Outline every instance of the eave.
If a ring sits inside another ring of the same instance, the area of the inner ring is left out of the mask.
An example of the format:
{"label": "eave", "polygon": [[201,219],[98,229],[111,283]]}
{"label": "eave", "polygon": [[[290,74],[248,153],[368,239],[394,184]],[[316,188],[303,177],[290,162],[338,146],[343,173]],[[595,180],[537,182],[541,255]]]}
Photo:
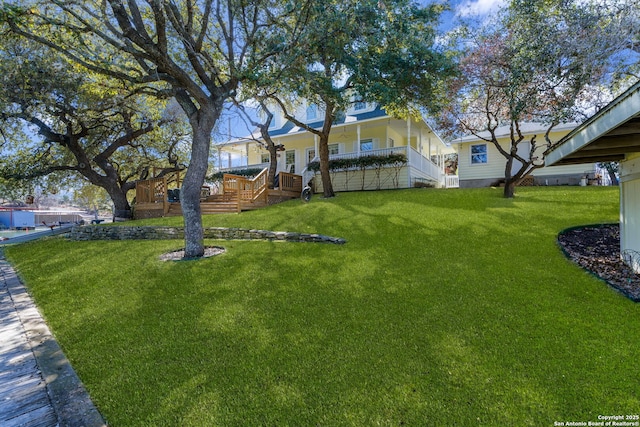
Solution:
{"label": "eave", "polygon": [[548,152],[545,157],[545,166],[615,161],[624,160],[626,153],[640,152],[640,81],[634,85],[604,108],[564,137],[556,148]]}

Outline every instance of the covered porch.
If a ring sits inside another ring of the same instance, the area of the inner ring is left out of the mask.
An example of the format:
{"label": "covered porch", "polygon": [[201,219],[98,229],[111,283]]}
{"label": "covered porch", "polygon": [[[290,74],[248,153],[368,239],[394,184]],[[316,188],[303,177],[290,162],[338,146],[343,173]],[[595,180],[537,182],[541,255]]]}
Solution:
{"label": "covered porch", "polygon": [[[427,158],[412,147],[401,146],[397,147],[329,155],[329,159],[334,187],[338,191],[407,188],[418,186],[427,183],[431,186],[446,188],[459,188],[458,175],[446,175],[444,161],[439,164]],[[319,157],[313,157],[305,166],[301,173],[304,184],[309,183],[313,177],[319,174],[313,165],[319,161]],[[238,167],[223,168],[218,171],[222,172],[245,169],[255,169],[268,168],[270,164],[266,163],[249,164]],[[290,171],[290,165],[278,165],[277,170],[279,174],[285,168]],[[314,192],[320,192],[319,179],[314,181]],[[348,181],[360,183],[356,186],[350,185]],[[369,162],[361,162],[357,160],[374,159]],[[366,167],[367,163],[374,164]]]}
{"label": "covered porch", "polygon": [[[420,182],[428,182],[439,187],[457,187],[457,176],[446,174],[446,157],[455,151],[444,143],[423,120],[402,120],[384,116],[351,122],[347,121],[333,126],[329,142],[330,162],[344,159],[379,158],[394,156],[404,156],[401,172],[396,170],[398,165],[391,166],[391,162],[383,168],[381,182],[369,180],[375,173],[370,172],[370,168],[353,167],[349,170],[332,170],[335,191],[363,190],[363,186],[343,185],[345,181],[356,182],[343,175],[355,175],[356,169],[361,170],[367,176],[359,178],[360,182],[365,181],[364,189],[401,188],[409,188]],[[273,131],[271,136],[274,142],[282,147],[282,151],[278,152],[277,171],[300,173],[307,178],[311,164],[318,161],[319,137],[298,127],[285,128]],[[269,153],[260,145],[259,138],[240,139],[217,145],[217,171],[223,171],[269,167]],[[322,191],[319,187],[314,191]]]}

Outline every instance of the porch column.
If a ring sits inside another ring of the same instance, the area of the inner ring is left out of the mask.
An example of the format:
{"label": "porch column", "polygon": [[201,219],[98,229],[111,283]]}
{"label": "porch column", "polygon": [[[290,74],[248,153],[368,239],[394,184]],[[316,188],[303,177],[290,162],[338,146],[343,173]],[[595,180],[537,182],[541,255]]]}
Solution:
{"label": "porch column", "polygon": [[314,134],[314,144],[315,156],[313,157],[319,157],[319,139],[318,135]]}
{"label": "porch column", "polygon": [[[285,151],[277,151],[276,158],[277,158],[276,165],[276,169],[277,173],[278,173],[286,169],[286,156]],[[279,145],[281,141],[277,140],[273,141],[275,145]]]}
{"label": "porch column", "polygon": [[409,117],[407,120],[407,147],[410,147],[411,145],[411,120]]}
{"label": "porch column", "polygon": [[411,118],[407,118],[407,149],[406,147],[407,152],[406,153],[408,162],[407,166],[407,176],[408,188],[412,187],[411,177],[412,179],[411,172],[411,159],[412,155],[411,150]]}
{"label": "porch column", "polygon": [[430,161],[431,161],[432,145],[431,132],[429,133],[428,142],[428,156],[427,156]]}
{"label": "porch column", "polygon": [[227,160],[228,166],[227,164],[228,168],[231,168],[232,166],[231,152],[227,153],[228,156]]}
{"label": "porch column", "polygon": [[222,169],[222,156],[221,147],[219,146],[217,147],[218,159],[218,168],[221,169]]}
{"label": "porch column", "polygon": [[360,152],[360,148],[361,132],[361,125],[358,124],[357,127],[357,135],[356,150],[355,150],[359,157]]}
{"label": "porch column", "polygon": [[249,143],[246,143],[245,146],[246,162],[246,166],[250,165],[249,164]]}

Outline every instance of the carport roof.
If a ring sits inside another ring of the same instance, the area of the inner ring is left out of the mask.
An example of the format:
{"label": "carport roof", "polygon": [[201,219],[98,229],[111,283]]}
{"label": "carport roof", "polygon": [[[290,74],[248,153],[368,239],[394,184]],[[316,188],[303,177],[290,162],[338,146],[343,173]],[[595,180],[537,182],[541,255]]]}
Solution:
{"label": "carport roof", "polygon": [[638,82],[589,119],[577,127],[562,139],[557,147],[546,154],[545,159],[545,166],[600,162],[624,160],[625,154],[633,152],[640,152],[640,80]]}

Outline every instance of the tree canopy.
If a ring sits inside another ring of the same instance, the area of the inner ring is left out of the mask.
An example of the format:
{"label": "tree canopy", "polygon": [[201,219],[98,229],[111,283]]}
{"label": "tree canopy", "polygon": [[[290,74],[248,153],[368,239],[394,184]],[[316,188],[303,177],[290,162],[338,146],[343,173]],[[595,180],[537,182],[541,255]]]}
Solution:
{"label": "tree canopy", "polygon": [[[544,151],[551,148],[558,142],[550,139],[549,134],[558,124],[579,120],[584,117],[586,108],[591,105],[590,96],[611,78],[615,55],[626,47],[610,33],[619,26],[608,8],[605,14],[599,4],[573,0],[553,0],[542,2],[513,0],[493,21],[477,29],[464,31],[459,41],[464,49],[460,58],[460,73],[451,86],[451,101],[444,119],[445,125],[452,134],[469,134],[493,144],[505,159],[505,197],[513,197],[515,186],[533,170],[544,165]],[[544,134],[526,138],[520,128],[526,122],[540,123],[545,127]],[[495,130],[505,125],[510,129],[509,144],[505,147],[498,142]],[[518,149],[528,143],[527,154]]]}
{"label": "tree canopy", "polygon": [[117,216],[130,217],[130,209],[127,193],[134,188],[136,179],[145,179],[152,169],[161,174],[184,169],[187,156],[185,148],[187,135],[180,117],[166,107],[166,100],[153,99],[131,91],[125,83],[78,69],[50,49],[6,34],[0,52],[0,120],[4,129],[4,142],[0,164],[0,175],[7,179],[54,183],[67,182],[80,178],[104,189],[113,201]]}
{"label": "tree canopy", "polygon": [[17,7],[4,4],[0,17],[9,24],[13,32],[58,51],[74,63],[92,72],[128,82],[134,90],[163,97],[169,94],[175,98],[183,110],[191,127],[191,154],[181,193],[181,203],[185,226],[185,257],[202,257],[204,249],[200,203],[200,189],[207,173],[211,133],[221,113],[224,103],[252,73],[258,67],[284,43],[271,43],[276,30],[285,20],[295,16],[300,6],[297,2],[283,2],[272,0],[256,0],[249,3],[242,0],[172,0],[162,1],[88,0],[80,2],[69,0],[29,0]]}
{"label": "tree canopy", "polygon": [[[355,102],[364,101],[378,102],[391,112],[401,115],[417,114],[421,108],[434,108],[437,104],[443,79],[452,73],[452,64],[446,54],[436,45],[436,28],[442,5],[422,6],[415,2],[407,0],[345,2],[331,1],[309,3],[304,10],[304,25],[289,25],[283,28],[289,40],[304,40],[280,52],[269,60],[257,76],[245,90],[252,97],[272,100],[284,113],[285,118],[317,136],[322,184],[325,198],[334,196],[328,165],[329,156],[328,141],[332,126],[338,117]],[[311,123],[296,116],[296,109],[304,104],[318,108],[318,121]]]}

